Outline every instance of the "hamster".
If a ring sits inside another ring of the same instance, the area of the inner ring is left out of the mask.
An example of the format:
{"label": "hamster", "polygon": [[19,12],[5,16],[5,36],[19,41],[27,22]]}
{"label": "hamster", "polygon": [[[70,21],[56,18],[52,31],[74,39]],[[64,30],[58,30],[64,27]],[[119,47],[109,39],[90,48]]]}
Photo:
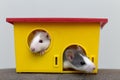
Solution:
{"label": "hamster", "polygon": [[95,71],[95,65],[86,55],[84,50],[79,46],[73,45],[75,46],[69,47],[65,50],[65,51],[63,55],[63,68],[65,69],[69,69],[70,68],[76,70],[85,72],[89,73],[93,71],[94,69]]}
{"label": "hamster", "polygon": [[36,31],[34,31],[33,37],[30,44],[30,48],[31,52],[36,53],[40,53],[41,55],[45,53],[45,50],[49,47],[50,43],[50,38],[47,32],[38,30]]}

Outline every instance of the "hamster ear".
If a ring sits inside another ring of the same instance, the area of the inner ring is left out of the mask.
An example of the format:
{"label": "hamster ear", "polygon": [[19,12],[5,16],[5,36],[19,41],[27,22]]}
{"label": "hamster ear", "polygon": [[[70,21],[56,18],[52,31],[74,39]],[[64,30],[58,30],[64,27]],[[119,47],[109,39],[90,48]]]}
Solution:
{"label": "hamster ear", "polygon": [[68,51],[66,55],[66,58],[71,62],[72,61],[74,57],[74,53],[72,51]]}
{"label": "hamster ear", "polygon": [[33,31],[33,33],[34,35],[40,32],[40,30],[37,30]]}
{"label": "hamster ear", "polygon": [[86,52],[85,51],[82,47],[78,46],[77,45],[77,49],[80,53],[81,54],[85,56],[86,56]]}
{"label": "hamster ear", "polygon": [[47,32],[46,37],[46,38],[50,40],[50,37]]}

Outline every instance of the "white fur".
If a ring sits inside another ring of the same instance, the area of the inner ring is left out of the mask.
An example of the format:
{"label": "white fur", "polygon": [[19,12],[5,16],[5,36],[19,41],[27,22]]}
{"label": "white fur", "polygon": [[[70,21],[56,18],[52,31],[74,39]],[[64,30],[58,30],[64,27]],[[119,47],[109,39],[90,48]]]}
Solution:
{"label": "white fur", "polygon": [[72,68],[72,64],[68,61],[64,61],[63,67],[65,68],[63,69]]}

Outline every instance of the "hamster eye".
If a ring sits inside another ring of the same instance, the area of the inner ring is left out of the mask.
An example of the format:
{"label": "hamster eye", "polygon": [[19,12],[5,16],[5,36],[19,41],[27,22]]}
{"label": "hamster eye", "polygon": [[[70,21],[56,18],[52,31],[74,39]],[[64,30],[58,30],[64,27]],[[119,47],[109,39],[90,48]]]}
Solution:
{"label": "hamster eye", "polygon": [[81,61],[80,63],[81,65],[85,65],[85,62]]}
{"label": "hamster eye", "polygon": [[43,40],[39,40],[39,43],[43,43]]}

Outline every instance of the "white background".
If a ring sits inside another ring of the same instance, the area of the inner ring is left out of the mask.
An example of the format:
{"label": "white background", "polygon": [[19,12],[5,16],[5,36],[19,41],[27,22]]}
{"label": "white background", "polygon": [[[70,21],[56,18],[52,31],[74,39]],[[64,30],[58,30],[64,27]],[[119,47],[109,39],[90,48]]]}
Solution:
{"label": "white background", "polygon": [[6,22],[6,18],[9,17],[97,17],[99,18],[103,17],[108,18],[109,21],[101,31],[100,37],[99,58],[99,68],[116,69],[120,69],[120,1],[118,0],[0,0],[0,68],[15,68],[15,62],[14,43],[14,38],[13,29],[14,31],[13,25],[10,24]]}

